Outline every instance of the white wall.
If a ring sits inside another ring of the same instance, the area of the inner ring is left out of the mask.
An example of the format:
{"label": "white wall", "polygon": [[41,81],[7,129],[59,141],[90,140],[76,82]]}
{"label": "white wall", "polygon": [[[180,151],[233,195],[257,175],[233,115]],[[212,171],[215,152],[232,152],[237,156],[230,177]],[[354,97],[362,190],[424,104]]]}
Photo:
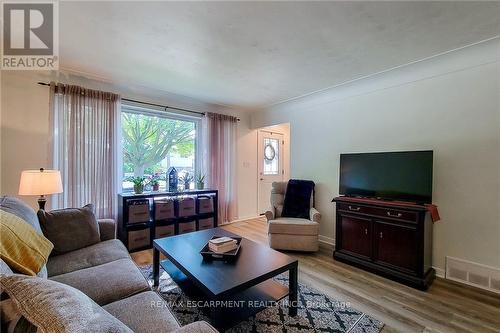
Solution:
{"label": "white wall", "polygon": [[[125,98],[202,111],[218,112],[238,116],[241,120],[238,124],[238,141],[237,145],[238,155],[238,191],[239,213],[240,217],[255,216],[256,212],[256,199],[251,197],[251,193],[257,193],[257,184],[250,179],[255,179],[256,169],[255,159],[256,153],[256,131],[250,129],[250,123],[249,112],[208,104],[181,96],[166,93],[132,85],[124,85],[62,72],[42,72],[26,71],[22,72],[2,71],[1,76],[1,128],[0,141],[1,156],[0,195],[17,195],[20,174],[22,170],[43,167],[50,167],[50,161],[48,153],[49,118],[49,87],[35,84],[39,81],[45,82],[52,81],[75,84],[93,89],[97,89],[119,93]],[[29,203],[36,208],[36,197],[23,197],[22,199]]]}
{"label": "white wall", "polygon": [[291,177],[314,179],[317,184],[317,206],[323,216],[320,232],[324,239],[332,239],[334,235],[334,205],[330,202],[338,193],[339,153],[434,149],[434,202],[438,205],[442,220],[434,224],[434,242],[433,261],[436,268],[444,268],[445,256],[453,256],[500,268],[500,87],[499,83],[500,71],[499,61],[500,41],[497,39],[406,66],[381,74],[277,105],[267,110],[252,115],[253,128],[286,122],[291,123]]}

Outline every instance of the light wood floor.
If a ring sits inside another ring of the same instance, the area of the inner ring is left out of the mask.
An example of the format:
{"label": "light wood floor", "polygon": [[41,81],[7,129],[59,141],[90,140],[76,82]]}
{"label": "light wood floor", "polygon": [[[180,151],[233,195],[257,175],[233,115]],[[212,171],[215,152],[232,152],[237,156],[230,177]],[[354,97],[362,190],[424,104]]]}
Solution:
{"label": "light wood floor", "polygon": [[[382,332],[500,332],[500,296],[477,289],[437,278],[427,292],[422,292],[342,263],[332,260],[332,248],[324,247],[316,254],[292,253],[288,254],[299,259],[299,281],[321,291],[339,301],[350,302],[352,306],[382,321],[386,324]],[[266,223],[264,219],[253,219],[228,225],[222,228],[257,242],[267,245],[267,234]],[[152,264],[152,254],[151,249],[131,254],[138,265]]]}

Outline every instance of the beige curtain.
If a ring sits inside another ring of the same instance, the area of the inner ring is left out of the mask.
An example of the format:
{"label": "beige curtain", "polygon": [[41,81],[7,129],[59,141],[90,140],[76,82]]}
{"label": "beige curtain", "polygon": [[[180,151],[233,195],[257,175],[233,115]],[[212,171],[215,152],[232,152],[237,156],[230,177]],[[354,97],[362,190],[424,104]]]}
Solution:
{"label": "beige curtain", "polygon": [[118,166],[119,105],[120,99],[117,94],[86,89],[78,86],[51,83],[50,92],[52,138],[51,143],[53,159],[53,168],[60,170],[63,184],[63,192],[53,204],[53,208],[80,207],[88,203],[94,203],[97,218],[115,218],[118,187]]}
{"label": "beige curtain", "polygon": [[236,175],[236,146],[237,124],[237,118],[231,116],[212,113],[206,113],[202,120],[203,150],[202,169],[206,176],[206,182],[209,188],[219,189],[219,223],[226,223],[236,219],[238,215],[237,208]]}

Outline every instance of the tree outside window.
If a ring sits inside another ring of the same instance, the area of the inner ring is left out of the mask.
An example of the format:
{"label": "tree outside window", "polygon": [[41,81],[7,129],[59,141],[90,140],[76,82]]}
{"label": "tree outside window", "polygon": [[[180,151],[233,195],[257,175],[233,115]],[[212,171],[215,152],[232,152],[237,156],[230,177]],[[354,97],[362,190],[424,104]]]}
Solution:
{"label": "tree outside window", "polygon": [[122,112],[122,136],[123,158],[123,173],[124,177],[123,186],[124,191],[132,190],[133,184],[126,179],[133,176],[149,179],[155,176],[160,178],[160,189],[166,189],[165,174],[168,168],[172,166],[176,168],[180,176],[187,174],[194,175],[195,171],[195,153],[196,123],[193,121],[171,118],[158,115],[144,114],[133,112]]}

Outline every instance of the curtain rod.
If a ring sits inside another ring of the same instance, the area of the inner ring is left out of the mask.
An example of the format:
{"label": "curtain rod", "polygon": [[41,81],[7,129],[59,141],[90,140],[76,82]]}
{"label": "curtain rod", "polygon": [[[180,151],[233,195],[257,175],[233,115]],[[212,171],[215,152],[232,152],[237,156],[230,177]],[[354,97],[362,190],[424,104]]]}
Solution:
{"label": "curtain rod", "polygon": [[[205,115],[205,113],[203,112],[196,111],[180,108],[163,105],[148,102],[144,102],[132,99],[122,98],[121,99],[121,100],[131,102],[137,103],[154,106],[164,108],[165,110],[168,109],[176,110],[200,115]],[[37,84],[45,86],[50,86],[50,84],[49,83],[41,82],[37,82]],[[237,121],[240,121],[239,117],[238,119],[237,117]]]}

